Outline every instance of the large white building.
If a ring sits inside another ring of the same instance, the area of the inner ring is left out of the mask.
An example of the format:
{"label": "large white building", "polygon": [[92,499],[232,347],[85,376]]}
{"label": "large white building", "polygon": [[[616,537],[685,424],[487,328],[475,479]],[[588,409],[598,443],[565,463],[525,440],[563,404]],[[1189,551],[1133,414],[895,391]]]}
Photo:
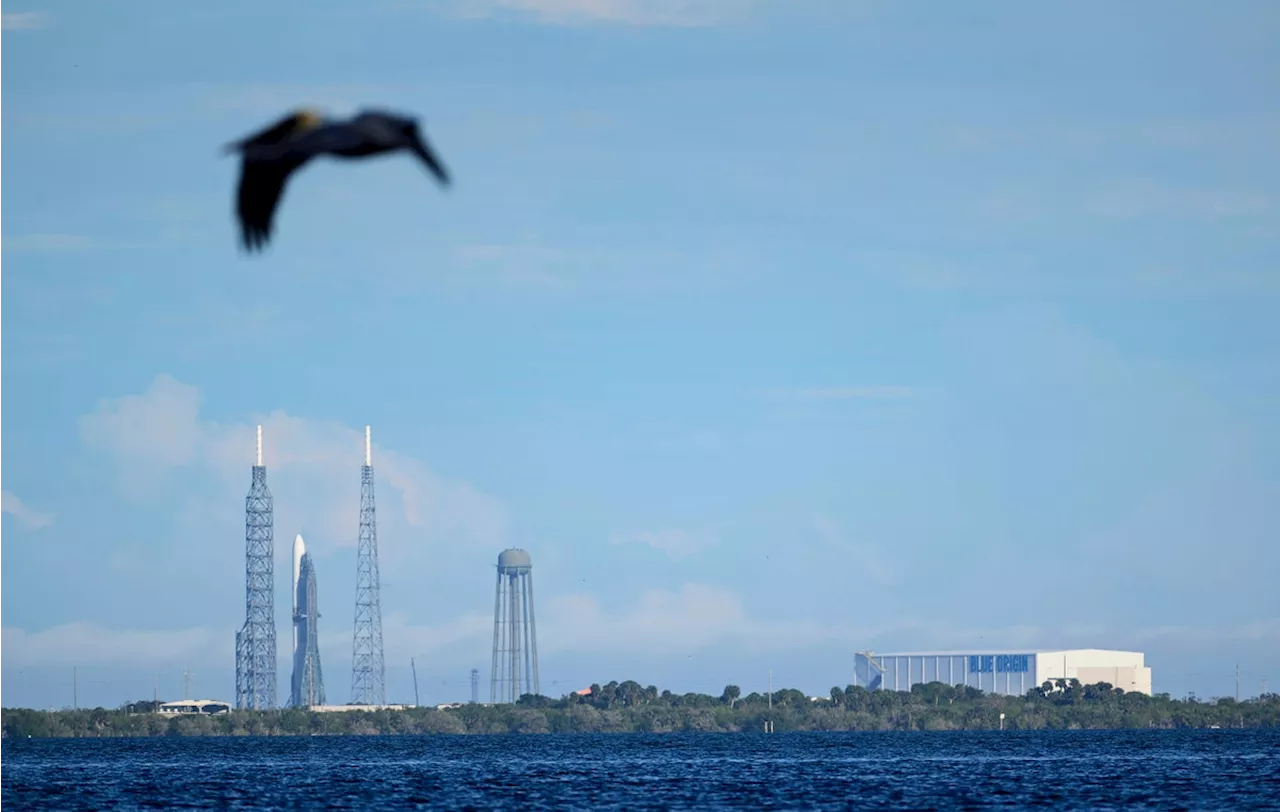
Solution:
{"label": "large white building", "polygon": [[881,689],[906,691],[916,684],[934,682],[975,687],[988,693],[1021,695],[1047,681],[1064,678],[1077,679],[1084,685],[1105,682],[1129,692],[1152,693],[1151,669],[1144,665],[1144,653],[1095,649],[1047,651],[961,651],[890,653],[858,652],[855,658],[855,684],[872,690]]}

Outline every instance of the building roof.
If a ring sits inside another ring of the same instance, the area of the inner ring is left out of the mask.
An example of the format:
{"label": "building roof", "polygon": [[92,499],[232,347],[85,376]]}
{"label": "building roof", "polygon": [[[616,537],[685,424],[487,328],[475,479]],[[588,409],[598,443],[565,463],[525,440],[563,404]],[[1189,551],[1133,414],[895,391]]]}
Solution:
{"label": "building roof", "polygon": [[[891,657],[929,657],[999,655],[1055,655],[1096,653],[1121,654],[1141,656],[1142,652],[1123,650],[1101,649],[1094,648],[1086,649],[1060,649],[1027,648],[1023,649],[980,649],[958,650],[894,652],[870,652],[871,656],[876,658]],[[858,654],[864,654],[861,650]]]}

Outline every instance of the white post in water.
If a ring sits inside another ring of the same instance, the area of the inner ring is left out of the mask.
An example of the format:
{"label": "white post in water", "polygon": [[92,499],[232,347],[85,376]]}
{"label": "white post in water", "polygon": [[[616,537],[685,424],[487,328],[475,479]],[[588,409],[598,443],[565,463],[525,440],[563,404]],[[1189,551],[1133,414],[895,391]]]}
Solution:
{"label": "white post in water", "polygon": [[765,723],[765,733],[772,733],[774,726],[772,716],[772,674],[771,669],[768,672],[768,701],[769,717]]}

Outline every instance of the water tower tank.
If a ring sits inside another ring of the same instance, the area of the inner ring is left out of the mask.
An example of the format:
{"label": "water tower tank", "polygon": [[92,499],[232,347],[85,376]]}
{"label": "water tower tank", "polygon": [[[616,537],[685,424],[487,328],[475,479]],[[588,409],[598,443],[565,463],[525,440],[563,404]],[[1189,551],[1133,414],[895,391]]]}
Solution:
{"label": "water tower tank", "polygon": [[498,558],[498,566],[500,570],[512,571],[513,570],[517,571],[531,568],[531,558],[528,552],[521,549],[513,548],[502,551]]}

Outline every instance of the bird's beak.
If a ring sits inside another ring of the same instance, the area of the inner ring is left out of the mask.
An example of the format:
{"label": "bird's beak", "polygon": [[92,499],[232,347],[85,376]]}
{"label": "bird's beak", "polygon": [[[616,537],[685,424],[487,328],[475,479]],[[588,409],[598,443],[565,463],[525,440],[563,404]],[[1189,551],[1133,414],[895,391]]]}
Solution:
{"label": "bird's beak", "polygon": [[450,177],[447,171],[438,158],[420,135],[415,133],[410,146],[411,150],[419,157],[440,183],[446,186],[450,185]]}

